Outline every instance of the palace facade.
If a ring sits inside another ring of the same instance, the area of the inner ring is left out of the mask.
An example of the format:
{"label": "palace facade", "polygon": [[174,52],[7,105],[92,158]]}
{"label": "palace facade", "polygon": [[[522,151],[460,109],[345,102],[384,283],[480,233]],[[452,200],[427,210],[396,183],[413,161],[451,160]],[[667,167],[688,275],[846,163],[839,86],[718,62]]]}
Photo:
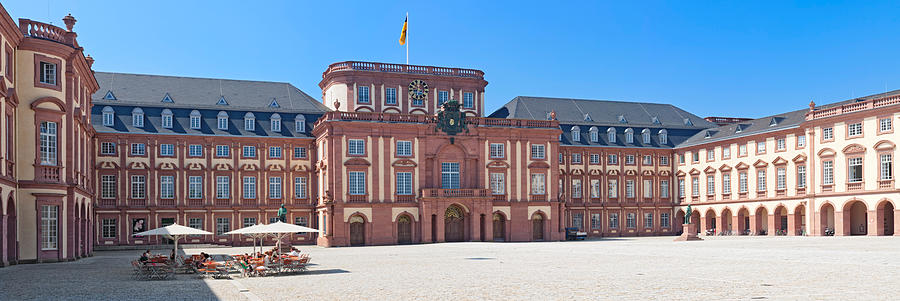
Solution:
{"label": "palace facade", "polygon": [[91,255],[95,246],[144,245],[164,242],[157,237],[135,237],[135,233],[174,223],[211,231],[214,235],[187,238],[187,243],[250,245],[250,239],[223,233],[252,224],[274,222],[279,206],[288,208],[287,221],[320,229],[323,233],[290,236],[290,243],[346,246],[469,241],[548,241],[564,239],[566,227],[576,227],[594,237],[680,234],[687,204],[694,209],[690,221],[710,235],[900,235],[895,202],[900,196],[893,175],[896,137],[892,122],[900,116],[900,91],[841,101],[756,119],[700,117],[668,104],[519,96],[489,114],[484,110],[487,82],[481,70],[352,61],[335,63],[324,69],[319,100],[288,83],[99,72],[91,71],[92,60],[77,43],[71,15],[63,19],[67,29],[21,18],[16,25],[4,9],[0,18],[0,101],[0,264],[70,260]]}

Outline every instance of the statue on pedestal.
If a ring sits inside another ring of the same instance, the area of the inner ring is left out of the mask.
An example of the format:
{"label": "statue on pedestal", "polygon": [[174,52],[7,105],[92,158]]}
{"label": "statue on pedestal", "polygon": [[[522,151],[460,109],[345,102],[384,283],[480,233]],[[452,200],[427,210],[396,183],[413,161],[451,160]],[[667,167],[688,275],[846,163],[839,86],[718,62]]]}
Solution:
{"label": "statue on pedestal", "polygon": [[689,224],[691,223],[690,218],[691,220],[692,210],[692,206],[689,204],[687,207],[685,216],[685,220],[684,224]]}

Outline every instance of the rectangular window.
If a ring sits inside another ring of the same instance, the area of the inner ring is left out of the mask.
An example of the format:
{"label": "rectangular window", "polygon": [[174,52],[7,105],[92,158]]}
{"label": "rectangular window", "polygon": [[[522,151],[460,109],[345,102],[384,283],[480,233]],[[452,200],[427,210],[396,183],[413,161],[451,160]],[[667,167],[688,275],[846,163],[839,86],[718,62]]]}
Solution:
{"label": "rectangular window", "polygon": [[645,213],[644,218],[644,227],[647,228],[652,228],[653,226],[653,214],[651,213]]}
{"label": "rectangular window", "polygon": [[709,149],[706,151],[707,157],[707,161],[714,161],[715,159],[715,153],[713,149]]}
{"label": "rectangular window", "polygon": [[243,157],[248,158],[255,158],[256,156],[256,147],[254,146],[243,146],[243,154],[242,152]]}
{"label": "rectangular window", "polygon": [[307,158],[307,152],[306,147],[294,147],[293,150],[293,157],[296,159],[303,159]]}
{"label": "rectangular window", "polygon": [[580,179],[573,179],[572,182],[572,198],[581,198],[582,196],[582,183]]}
{"label": "rectangular window", "polygon": [[54,250],[58,249],[58,206],[52,205],[41,205],[41,250]]}
{"label": "rectangular window", "polygon": [[626,227],[630,229],[636,228],[636,215],[633,213],[627,213],[626,216]]}
{"label": "rectangular window", "polygon": [[884,118],[879,120],[879,131],[882,132],[888,132],[892,130],[892,122],[891,118]]}
{"label": "rectangular window", "polygon": [[663,156],[659,157],[659,164],[663,166],[668,166],[669,164],[669,158],[666,156]]}
{"label": "rectangular window", "polygon": [[680,154],[678,155],[679,163],[681,164],[685,164],[685,156],[684,154]]}
{"label": "rectangular window", "polygon": [[306,217],[295,217],[294,223],[295,225],[307,227],[308,225],[308,218]]}
{"label": "rectangular window", "polygon": [[230,219],[228,218],[216,218],[216,235],[220,236],[225,235],[225,233],[230,231]]}
{"label": "rectangular window", "polygon": [[[57,123],[45,121],[40,123],[40,160],[41,165],[48,165],[53,166],[57,165]],[[7,147],[11,147],[9,144]]]}
{"label": "rectangular window", "polygon": [[490,157],[493,158],[504,158],[505,154],[504,151],[504,147],[505,145],[501,143],[491,143],[490,146]]}
{"label": "rectangular window", "polygon": [[608,165],[618,165],[618,159],[617,155],[611,154],[609,155],[608,156]]}
{"label": "rectangular window", "polygon": [[145,155],[146,147],[145,149],[145,144],[141,143],[132,143],[131,146],[131,155],[136,156],[141,156]]}
{"label": "rectangular window", "polygon": [[102,238],[108,239],[113,238],[115,238],[117,233],[117,220],[115,219],[103,219],[102,222]]}
{"label": "rectangular window", "polygon": [[294,194],[295,198],[300,199],[306,199],[307,197],[307,178],[305,177],[295,177],[294,180]]}
{"label": "rectangular window", "polygon": [[644,179],[643,182],[642,188],[643,194],[643,198],[648,199],[652,198],[653,194],[653,190],[652,189],[653,187],[652,180],[648,179]]}
{"label": "rectangular window", "polygon": [[625,160],[625,164],[628,165],[634,165],[635,163],[635,159],[634,155],[626,155]]}
{"label": "rectangular window", "polygon": [[160,144],[160,156],[174,156],[174,144]]}
{"label": "rectangular window", "polygon": [[194,157],[198,157],[202,156],[202,147],[201,145],[193,144],[191,145],[189,145],[189,156]]}
{"label": "rectangular window", "polygon": [[270,199],[281,199],[282,197],[282,178],[280,177],[269,177],[268,189]]}
{"label": "rectangular window", "polygon": [[823,140],[832,140],[834,139],[833,132],[833,128],[823,128],[823,137],[822,135]]}
{"label": "rectangular window", "polygon": [[807,187],[806,186],[806,166],[804,165],[798,165],[797,168],[797,186],[801,188]]}
{"label": "rectangular window", "polygon": [[653,156],[651,155],[644,155],[643,158],[642,164],[646,166],[650,166],[653,165]]}
{"label": "rectangular window", "polygon": [[762,192],[766,191],[767,189],[766,176],[766,171],[764,170],[758,170],[758,174],[757,181],[758,187],[757,191]]}
{"label": "rectangular window", "polygon": [[172,128],[172,120],[173,116],[171,115],[166,114],[161,116],[161,126],[164,128]]}
{"label": "rectangular window", "polygon": [[590,154],[590,164],[600,164],[600,155],[598,154]]}
{"label": "rectangular window", "polygon": [[227,130],[228,128],[228,120],[227,116],[219,116],[221,117],[217,117],[217,128],[221,130]]}
{"label": "rectangular window", "polygon": [[545,195],[545,179],[546,175],[541,173],[531,174],[531,195]]}
{"label": "rectangular window", "polygon": [[669,198],[669,180],[660,180],[660,197],[663,198]]}
{"label": "rectangular window", "polygon": [[57,65],[52,63],[44,62],[39,62],[40,71],[39,82],[44,84],[53,85],[57,85]]}
{"label": "rectangular window", "polygon": [[257,219],[254,217],[247,217],[243,218],[243,227],[248,227],[253,226],[257,224]]}
{"label": "rectangular window", "polygon": [[463,107],[466,108],[473,108],[474,106],[474,94],[470,92],[464,92],[463,95]]}
{"label": "rectangular window", "polygon": [[727,172],[722,174],[722,182],[723,194],[727,194],[725,195],[731,194],[730,173],[731,172]]}
{"label": "rectangular window", "polygon": [[618,229],[619,222],[618,221],[618,213],[609,213],[609,229]]}
{"label": "rectangular window", "polygon": [[699,188],[699,178],[695,176],[696,177],[692,177],[692,196],[698,196],[700,195]]}
{"label": "rectangular window", "polygon": [[747,146],[746,144],[742,144],[740,145],[739,146],[739,156],[746,156],[747,154]]}
{"label": "rectangular window", "polygon": [[202,198],[202,193],[203,189],[202,184],[202,176],[188,176],[189,183],[188,190],[188,198],[197,199]]}
{"label": "rectangular window", "polygon": [[366,104],[370,102],[369,87],[367,86],[358,86],[358,93],[357,95],[358,103],[366,103]]}
{"label": "rectangular window", "polygon": [[593,213],[590,217],[591,217],[591,229],[596,230],[600,230],[602,226],[601,214],[597,213]]}
{"label": "rectangular window", "polygon": [[739,175],[739,192],[742,193],[747,193],[748,191],[748,176],[746,172],[740,172]]}
{"label": "rectangular window", "polygon": [[806,136],[804,135],[802,135],[797,137],[797,147],[799,148],[801,148],[805,147],[806,141]]}
{"label": "rectangular window", "polygon": [[784,168],[777,168],[776,173],[776,189],[779,190],[785,190],[786,188],[786,169]]}
{"label": "rectangular window", "polygon": [[531,158],[534,159],[545,159],[545,145],[537,144],[532,144],[531,147]]}
{"label": "rectangular window", "polygon": [[272,146],[270,147],[269,148],[269,158],[281,158],[282,156],[282,148],[279,146]]}
{"label": "rectangular window", "polygon": [[243,199],[256,199],[256,177],[250,176],[244,176],[243,179]]}
{"label": "rectangular window", "polygon": [[230,149],[228,145],[216,145],[216,157],[226,157],[230,156]]}
{"label": "rectangular window", "polygon": [[160,198],[165,199],[170,199],[174,198],[174,176],[160,176]]}
{"label": "rectangular window", "polygon": [[438,105],[441,105],[448,101],[449,97],[449,95],[448,91],[439,91],[438,94]]}
{"label": "rectangular window", "polygon": [[699,155],[699,151],[695,151],[693,152],[692,153],[692,162],[699,162],[700,159]]}
{"label": "rectangular window", "polygon": [[397,92],[396,88],[385,88],[385,104],[388,105],[397,105]]}
{"label": "rectangular window", "polygon": [[661,227],[666,228],[670,227],[670,220],[669,213],[661,213],[660,216],[660,223]]}
{"label": "rectangular window", "polygon": [[228,199],[230,195],[230,176],[216,176],[216,199]]}
{"label": "rectangular window", "polygon": [[766,149],[766,146],[765,141],[761,141],[757,142],[757,154],[760,154],[765,153]]}
{"label": "rectangular window", "polygon": [[100,153],[103,155],[115,155],[116,152],[115,143],[109,142],[102,142],[101,145],[101,149]]}
{"label": "rectangular window", "polygon": [[203,230],[203,219],[201,218],[189,218],[188,221],[188,227],[200,230]]}
{"label": "rectangular window", "polygon": [[132,113],[133,126],[136,127],[143,127],[144,125],[144,114],[139,112],[134,112],[136,113]]}
{"label": "rectangular window", "polygon": [[402,141],[396,141],[397,155],[398,156],[408,157],[412,156],[412,142],[410,141]]}
{"label": "rectangular window", "polygon": [[146,195],[145,176],[141,175],[131,175],[131,197],[134,199],[143,199]]}
{"label": "rectangular window", "polygon": [[892,154],[881,154],[880,157],[880,180],[892,180]]}
{"label": "rectangular window", "polygon": [[101,175],[101,198],[108,199],[112,199],[116,197],[117,186],[116,183],[116,176],[112,175]]}
{"label": "rectangular window", "polygon": [[851,137],[858,136],[862,135],[862,123],[854,123],[848,125],[848,136]]}
{"label": "rectangular window", "polygon": [[834,180],[833,173],[833,161],[823,161],[823,184],[828,185],[829,185],[833,184]]}
{"label": "rectangular window", "polygon": [[785,138],[780,138],[776,140],[776,150],[782,151],[786,149],[786,145]]}
{"label": "rectangular window", "polygon": [[401,195],[412,195],[412,172],[397,172],[396,175],[396,194]]}
{"label": "rectangular window", "polygon": [[600,181],[599,179],[591,179],[590,182],[590,197],[593,198],[600,198],[600,192],[601,188]]}
{"label": "rectangular window", "polygon": [[558,162],[559,164],[563,164],[564,162],[564,158],[563,153],[560,152],[558,155]]}
{"label": "rectangular window", "polygon": [[279,119],[272,119],[270,123],[270,127],[271,131],[277,133],[277,132],[281,132],[281,120]]}
{"label": "rectangular window", "polygon": [[848,159],[848,166],[849,168],[848,173],[848,182],[854,183],[862,181],[862,158],[858,157]]}
{"label": "rectangular window", "polygon": [[349,139],[348,142],[348,154],[351,155],[365,155],[365,140],[361,139]]}
{"label": "rectangular window", "polygon": [[722,149],[722,158],[725,159],[730,159],[730,146],[723,146]]}
{"label": "rectangular window", "polygon": [[715,194],[715,176],[713,175],[707,175],[707,195],[711,195],[710,196]]}
{"label": "rectangular window", "polygon": [[685,178],[684,180],[683,178],[678,180],[678,187],[679,191],[678,192],[679,198],[684,198],[686,195],[686,189]]}
{"label": "rectangular window", "polygon": [[349,172],[349,195],[366,195],[366,176],[365,172]]}
{"label": "rectangular window", "polygon": [[583,219],[583,213],[573,213],[572,216],[572,227],[576,227],[579,231],[583,229],[583,224],[584,226]]}
{"label": "rectangular window", "polygon": [[497,195],[505,195],[505,173],[490,173],[490,185],[492,192],[492,194]]}
{"label": "rectangular window", "polygon": [[617,198],[618,194],[617,181],[616,179],[608,179],[608,198]]}
{"label": "rectangular window", "polygon": [[193,129],[200,129],[200,116],[190,116],[190,128]]}
{"label": "rectangular window", "polygon": [[572,156],[571,163],[574,164],[581,164],[582,162],[582,157],[581,153],[574,153],[570,156]]}
{"label": "rectangular window", "polygon": [[459,168],[460,164],[457,162],[441,162],[441,187],[444,189],[460,189],[460,172]]}

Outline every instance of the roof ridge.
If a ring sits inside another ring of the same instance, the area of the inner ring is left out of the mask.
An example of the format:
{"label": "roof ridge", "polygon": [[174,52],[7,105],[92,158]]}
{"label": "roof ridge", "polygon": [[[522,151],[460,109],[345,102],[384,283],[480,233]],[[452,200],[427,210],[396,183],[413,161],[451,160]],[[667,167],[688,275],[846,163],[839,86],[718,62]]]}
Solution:
{"label": "roof ridge", "polygon": [[155,74],[132,73],[122,72],[113,72],[95,71],[96,74],[108,74],[114,77],[117,75],[125,75],[144,76],[153,77],[176,78],[190,79],[213,80],[225,81],[244,82],[266,83],[277,84],[284,84],[293,85],[289,82],[275,81],[251,80],[237,79],[222,78],[208,77],[186,76],[163,75]]}

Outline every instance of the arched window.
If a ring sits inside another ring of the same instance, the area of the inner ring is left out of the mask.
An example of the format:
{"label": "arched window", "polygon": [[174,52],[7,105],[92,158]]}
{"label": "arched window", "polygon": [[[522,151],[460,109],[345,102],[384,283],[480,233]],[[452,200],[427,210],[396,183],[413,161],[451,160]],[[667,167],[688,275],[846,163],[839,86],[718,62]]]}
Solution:
{"label": "arched window", "polygon": [[615,128],[611,127],[607,130],[608,139],[609,143],[616,143],[616,132]]}
{"label": "arched window", "polygon": [[190,128],[193,129],[200,129],[201,125],[201,115],[199,111],[195,110],[193,110],[190,114]]}
{"label": "arched window", "polygon": [[173,115],[172,111],[168,109],[164,109],[161,114],[161,126],[164,128],[172,128],[173,126]]}
{"label": "arched window", "polygon": [[133,126],[136,127],[143,127],[144,123],[144,114],[143,110],[139,108],[135,108],[132,112],[132,116]]}
{"label": "arched window", "polygon": [[651,143],[650,136],[650,130],[645,128],[646,129],[643,129],[641,133],[642,137],[642,140],[644,144],[649,144]]}
{"label": "arched window", "polygon": [[271,117],[270,124],[271,122],[271,131],[276,132],[280,132],[281,130],[281,118],[280,114],[276,113],[274,113]]}
{"label": "arched window", "polygon": [[597,127],[595,126],[594,126],[589,129],[590,137],[591,142],[598,142],[599,138],[599,131]]}
{"label": "arched window", "polygon": [[111,107],[107,106],[103,108],[102,113],[102,123],[104,126],[108,126],[110,127],[114,126],[114,115],[115,115],[114,111]]}
{"label": "arched window", "polygon": [[580,128],[577,126],[573,126],[571,129],[572,140],[575,142],[576,142],[580,141]]}
{"label": "arched window", "polygon": [[664,145],[667,144],[668,144],[668,139],[667,130],[665,129],[661,129],[658,134],[659,136],[659,143]]}
{"label": "arched window", "polygon": [[247,112],[244,117],[244,120],[245,130],[250,131],[254,131],[255,129],[255,115],[251,112]]}
{"label": "arched window", "polygon": [[306,119],[304,115],[300,114],[297,114],[295,118],[295,130],[298,134],[299,133],[305,132],[306,123]]}
{"label": "arched window", "polygon": [[634,132],[632,128],[629,128],[625,130],[625,137],[626,143],[634,143]]}
{"label": "arched window", "polygon": [[224,111],[220,111],[217,116],[217,128],[221,130],[228,130],[228,114]]}

